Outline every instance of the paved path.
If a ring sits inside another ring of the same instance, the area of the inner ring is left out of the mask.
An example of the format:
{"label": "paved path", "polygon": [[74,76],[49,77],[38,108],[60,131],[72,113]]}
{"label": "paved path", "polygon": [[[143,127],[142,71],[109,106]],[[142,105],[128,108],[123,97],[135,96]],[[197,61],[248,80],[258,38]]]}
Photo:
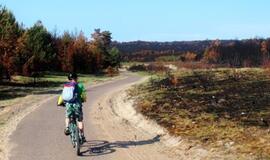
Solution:
{"label": "paved path", "polygon": [[[10,137],[10,142],[13,146],[9,154],[11,160],[63,160],[86,159],[117,159],[121,160],[136,159],[156,159],[169,159],[163,154],[158,152],[159,144],[154,144],[159,141],[158,136],[154,137],[150,137],[142,132],[143,131],[134,130],[127,125],[129,124],[121,124],[112,116],[116,116],[107,108],[95,103],[106,93],[116,90],[126,85],[139,81],[140,77],[133,75],[128,75],[126,79],[117,80],[113,82],[98,86],[89,88],[87,92],[87,103],[84,104],[84,108],[85,131],[87,141],[82,148],[83,153],[81,157],[76,156],[71,144],[68,136],[64,136],[64,108],[58,107],[56,105],[56,99],[51,100],[41,106],[23,119],[19,124],[16,129]],[[135,137],[136,141],[132,141],[135,132],[138,133],[138,137]]]}

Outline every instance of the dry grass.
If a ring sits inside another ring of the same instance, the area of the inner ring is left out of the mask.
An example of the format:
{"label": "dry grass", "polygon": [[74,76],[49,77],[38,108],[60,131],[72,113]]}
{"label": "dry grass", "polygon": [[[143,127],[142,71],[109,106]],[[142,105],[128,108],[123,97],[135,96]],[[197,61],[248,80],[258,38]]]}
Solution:
{"label": "dry grass", "polygon": [[149,83],[135,87],[130,94],[137,97],[138,110],[150,118],[155,119],[158,123],[167,128],[171,134],[182,136],[200,143],[206,146],[213,148],[233,150],[239,153],[257,155],[258,159],[265,159],[270,158],[270,145],[268,141],[270,138],[270,83],[269,72],[263,69],[248,68],[242,69],[216,69],[186,70],[178,71],[169,75],[157,78],[152,78]]}

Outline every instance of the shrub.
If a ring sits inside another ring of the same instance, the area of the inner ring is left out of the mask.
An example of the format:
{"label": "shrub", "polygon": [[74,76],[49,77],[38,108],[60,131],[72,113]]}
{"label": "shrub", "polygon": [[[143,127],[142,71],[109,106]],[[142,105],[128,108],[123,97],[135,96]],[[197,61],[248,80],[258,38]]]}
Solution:
{"label": "shrub", "polygon": [[147,67],[143,64],[138,64],[136,65],[131,65],[133,66],[129,67],[128,71],[129,70],[134,72],[135,71],[147,71]]}
{"label": "shrub", "polygon": [[198,56],[194,53],[192,52],[188,52],[184,55],[185,61],[195,61],[197,57]]}
{"label": "shrub", "polygon": [[119,72],[117,68],[114,68],[110,66],[108,68],[107,66],[106,73],[107,75],[112,77],[113,76],[117,75],[118,73],[119,75]]}
{"label": "shrub", "polygon": [[138,106],[139,108],[138,109],[143,112],[148,111],[151,109],[152,105],[153,104],[149,101],[147,100],[143,100],[145,101],[140,102]]}
{"label": "shrub", "polygon": [[159,72],[165,72],[169,70],[170,69],[162,64],[158,63],[152,63],[148,65],[147,68],[148,71]]}

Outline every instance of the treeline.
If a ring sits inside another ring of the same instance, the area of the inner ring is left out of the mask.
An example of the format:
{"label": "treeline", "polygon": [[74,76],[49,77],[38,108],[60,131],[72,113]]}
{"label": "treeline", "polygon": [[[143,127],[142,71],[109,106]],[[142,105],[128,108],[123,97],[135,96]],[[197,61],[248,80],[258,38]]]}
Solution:
{"label": "treeline", "polygon": [[212,44],[208,47],[206,49],[203,56],[203,60],[209,63],[219,64],[223,64],[231,66],[242,67],[246,67],[259,66],[261,65],[266,66],[270,66],[269,59],[270,43],[270,39],[248,39],[250,40],[234,41],[233,41],[227,44],[223,44],[221,41],[217,40],[212,42]]}
{"label": "treeline", "polygon": [[245,40],[222,40],[208,41],[210,40],[202,41],[176,42],[146,42],[142,41],[118,43],[114,42],[113,45],[117,46],[123,53],[123,61],[139,61],[143,62],[160,61],[179,61],[183,62],[190,61],[200,61],[212,64],[221,64],[223,65],[240,67],[245,66],[247,67],[263,65],[270,65],[269,61],[270,39],[249,39]]}
{"label": "treeline", "polygon": [[111,45],[112,38],[110,31],[101,31],[100,29],[96,29],[89,39],[81,32],[78,34],[73,34],[69,32],[65,32],[61,35],[54,34],[48,31],[44,26],[41,21],[37,21],[31,28],[25,28],[17,22],[12,12],[0,5],[0,81],[2,77],[10,78],[14,74],[18,75],[33,76],[43,71],[60,71],[69,72],[92,73],[100,72],[107,68],[118,67],[120,64],[120,54],[119,50]]}
{"label": "treeline", "polygon": [[203,55],[204,51],[211,43],[212,42],[207,40],[205,41],[185,41],[163,42],[149,42],[145,41],[123,42],[113,42],[112,45],[118,48],[122,54],[123,61],[139,61],[144,62],[155,61],[157,58],[162,57],[174,55],[175,56],[179,56],[184,54],[188,52],[193,52],[199,55]]}
{"label": "treeline", "polygon": [[147,50],[143,50],[141,51],[135,52],[128,54],[127,53],[123,54],[123,61],[133,61],[146,62],[150,62],[158,60],[156,59],[161,59],[163,56],[166,60],[166,57],[173,57],[171,56],[178,57],[176,56],[181,55],[181,53],[172,51],[172,50],[159,51]]}
{"label": "treeline", "polygon": [[[157,52],[167,52],[169,51],[173,53],[181,52],[185,52],[189,51],[192,52],[203,53],[203,52],[207,46],[208,47],[211,43],[213,41],[207,40],[203,41],[184,41],[164,42],[153,42],[143,41],[123,42],[113,42],[113,45],[117,47],[119,50],[125,54],[131,54],[140,52],[145,50]],[[225,40],[224,43],[226,42]]]}

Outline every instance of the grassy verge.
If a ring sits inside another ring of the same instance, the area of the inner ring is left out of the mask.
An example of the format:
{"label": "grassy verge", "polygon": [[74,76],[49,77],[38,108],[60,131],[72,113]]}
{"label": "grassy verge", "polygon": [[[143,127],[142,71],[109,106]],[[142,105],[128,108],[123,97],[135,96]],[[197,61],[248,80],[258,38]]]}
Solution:
{"label": "grassy verge", "polygon": [[153,76],[148,83],[137,86],[131,90],[130,95],[137,97],[137,109],[148,117],[155,120],[161,125],[168,129],[171,134],[184,137],[195,141],[207,147],[212,148],[231,151],[236,151],[240,154],[246,154],[255,155],[260,158],[265,159],[270,158],[270,145],[268,141],[270,138],[270,80],[268,71],[261,69],[223,69],[201,70],[185,70],[177,71],[172,74],[161,76]]}
{"label": "grassy verge", "polygon": [[[0,83],[0,126],[5,124],[6,120],[8,120],[8,117],[12,116],[13,109],[9,109],[12,111],[7,111],[7,113],[3,113],[8,107],[19,104],[24,105],[25,101],[30,101],[34,103],[34,99],[42,99],[43,94],[45,96],[53,94],[59,94],[63,84],[67,81],[67,77],[65,73],[47,72],[44,76],[37,79],[35,84],[33,78],[26,77],[20,76],[16,76],[12,77],[12,82],[4,82]],[[79,81],[86,85],[93,84],[111,79],[111,77],[103,76],[99,76],[84,74],[79,74]],[[32,96],[31,98],[26,100],[27,96]]]}

